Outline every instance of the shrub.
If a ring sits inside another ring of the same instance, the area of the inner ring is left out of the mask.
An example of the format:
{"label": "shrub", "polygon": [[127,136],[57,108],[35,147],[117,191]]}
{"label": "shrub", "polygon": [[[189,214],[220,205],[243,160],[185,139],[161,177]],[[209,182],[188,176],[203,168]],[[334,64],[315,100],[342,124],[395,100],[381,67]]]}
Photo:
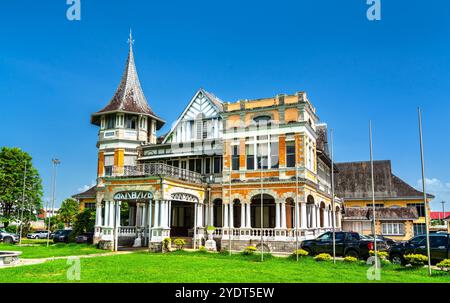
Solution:
{"label": "shrub", "polygon": [[173,242],[177,249],[178,250],[184,249],[182,248],[185,246],[186,242],[184,239],[175,239]]}
{"label": "shrub", "polygon": [[294,258],[295,257],[298,255],[300,257],[304,257],[309,255],[309,252],[306,251],[302,249],[297,249],[299,250],[295,250],[293,254]]}
{"label": "shrub", "polygon": [[420,254],[410,254],[404,256],[405,260],[414,267],[417,267],[424,266],[424,264],[428,261],[428,257],[424,255]]}
{"label": "shrub", "polygon": [[358,262],[358,259],[354,257],[348,256],[344,258],[344,262],[349,263],[354,263]]}
{"label": "shrub", "polygon": [[6,232],[10,233],[17,234],[19,230],[17,226],[15,225],[9,225],[9,226],[5,228]]}
{"label": "shrub", "polygon": [[320,254],[314,257],[314,260],[321,262],[322,261],[331,261],[332,259],[331,255],[330,254],[322,253],[324,254]]}
{"label": "shrub", "polygon": [[203,253],[207,253],[207,248],[206,250],[205,246],[200,246],[198,250],[198,252]]}
{"label": "shrub", "polygon": [[[387,252],[382,251],[378,251],[377,253],[378,257],[382,260],[387,260],[389,255]],[[375,255],[375,251],[371,250],[369,252],[370,256],[374,256]]]}
{"label": "shrub", "polygon": [[246,255],[253,255],[257,250],[258,249],[254,246],[248,246],[244,249],[243,254]]}
{"label": "shrub", "polygon": [[164,251],[169,251],[171,244],[172,241],[171,238],[165,238],[165,240],[164,238],[162,242],[163,250]]}
{"label": "shrub", "polygon": [[209,231],[215,231],[216,229],[216,227],[212,226],[208,226],[207,229]]}
{"label": "shrub", "polygon": [[446,259],[437,264],[437,267],[444,271],[449,271],[450,269],[450,259]]}

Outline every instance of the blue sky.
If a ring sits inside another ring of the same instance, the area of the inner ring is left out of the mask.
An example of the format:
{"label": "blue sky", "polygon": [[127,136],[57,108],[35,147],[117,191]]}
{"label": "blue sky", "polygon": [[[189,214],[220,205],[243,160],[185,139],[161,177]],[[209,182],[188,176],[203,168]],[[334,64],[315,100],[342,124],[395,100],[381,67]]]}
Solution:
{"label": "blue sky", "polygon": [[0,146],[17,146],[30,153],[43,178],[46,198],[50,197],[51,157],[59,157],[62,163],[58,170],[57,203],[94,182],[96,175],[96,149],[97,129],[89,123],[90,114],[102,108],[112,96],[120,80],[127,54],[128,29],[133,28],[135,43],[135,58],[142,86],[152,108],[168,122],[163,132],[167,130],[199,87],[203,87],[226,101],[274,96],[279,93],[307,92],[321,119],[335,129],[335,156],[337,161],[356,161],[369,159],[367,121],[373,119],[375,159],[392,159],[394,173],[416,187],[421,178],[416,107],[423,107],[426,168],[429,190],[438,196],[432,207],[440,209],[440,200],[450,201],[449,115],[450,61],[450,1],[381,0],[381,21],[371,22],[366,17],[366,0],[340,1],[327,0],[307,1],[164,1],[81,1],[81,21],[67,21],[65,0],[55,1],[3,1],[0,5],[0,29],[2,40],[0,51],[0,97],[3,128],[0,132]]}

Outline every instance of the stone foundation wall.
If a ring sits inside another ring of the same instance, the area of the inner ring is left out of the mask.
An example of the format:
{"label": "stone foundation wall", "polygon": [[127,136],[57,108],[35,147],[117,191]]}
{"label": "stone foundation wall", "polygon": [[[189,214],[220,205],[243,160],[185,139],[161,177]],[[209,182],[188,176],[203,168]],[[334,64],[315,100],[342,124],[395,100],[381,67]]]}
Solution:
{"label": "stone foundation wall", "polygon": [[[296,241],[264,241],[264,251],[274,253],[293,253],[296,249]],[[231,240],[231,251],[242,251],[248,246],[256,246],[260,251],[261,241],[259,240]],[[220,244],[221,250],[229,250],[230,245],[229,240],[225,240],[221,239]],[[301,241],[299,241],[300,246]]]}

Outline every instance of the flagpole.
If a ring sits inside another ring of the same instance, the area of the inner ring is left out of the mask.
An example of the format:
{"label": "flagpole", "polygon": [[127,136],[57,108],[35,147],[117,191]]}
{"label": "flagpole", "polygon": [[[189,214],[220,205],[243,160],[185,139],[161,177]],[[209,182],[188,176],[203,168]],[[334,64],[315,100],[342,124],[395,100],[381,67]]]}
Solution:
{"label": "flagpole", "polygon": [[333,143],[334,145],[333,138],[333,129],[330,129],[330,135],[331,155],[331,184],[332,204],[332,216],[333,214],[332,223],[333,244],[333,261],[335,265],[336,263],[336,246],[335,239],[336,241],[335,232],[336,221],[335,206],[335,198],[334,177],[334,150]]}
{"label": "flagpole", "polygon": [[422,116],[420,108],[419,106],[418,111],[419,129],[420,145],[421,163],[422,179],[423,195],[425,210],[426,237],[427,247],[428,267],[428,271],[430,276],[432,275],[431,264],[430,244],[429,229],[429,219],[428,206],[426,190],[425,177],[424,151],[423,142],[422,118]]}
{"label": "flagpole", "polygon": [[376,231],[376,218],[375,197],[375,190],[374,175],[373,154],[373,148],[372,127],[372,121],[369,121],[369,127],[370,149],[370,154],[371,172],[371,176],[372,198],[372,224],[374,240],[374,250],[375,264],[375,268],[378,268],[378,259]]}

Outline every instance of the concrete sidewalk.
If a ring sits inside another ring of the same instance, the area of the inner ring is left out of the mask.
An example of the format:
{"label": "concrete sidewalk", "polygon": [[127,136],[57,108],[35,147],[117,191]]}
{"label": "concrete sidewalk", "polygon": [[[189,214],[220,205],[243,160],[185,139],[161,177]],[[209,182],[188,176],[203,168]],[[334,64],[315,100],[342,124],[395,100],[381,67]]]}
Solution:
{"label": "concrete sidewalk", "polygon": [[15,264],[11,265],[7,265],[0,267],[0,271],[3,268],[7,268],[23,266],[39,264],[44,263],[48,261],[52,261],[57,260],[73,258],[88,258],[101,257],[117,255],[121,255],[134,253],[136,251],[121,251],[117,252],[112,252],[102,253],[83,255],[66,256],[54,257],[41,258],[29,259],[19,259],[19,262]]}

